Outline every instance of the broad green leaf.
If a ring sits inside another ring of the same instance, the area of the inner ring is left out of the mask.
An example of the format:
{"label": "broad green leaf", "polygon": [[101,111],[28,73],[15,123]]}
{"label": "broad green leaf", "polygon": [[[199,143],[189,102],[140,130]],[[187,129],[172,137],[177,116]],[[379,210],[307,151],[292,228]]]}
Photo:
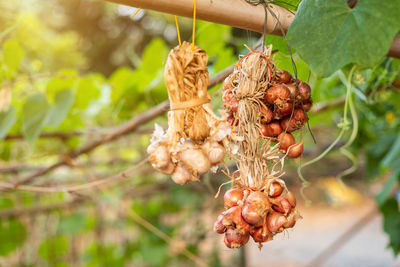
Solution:
{"label": "broad green leaf", "polygon": [[44,259],[56,259],[64,255],[68,252],[69,248],[69,243],[67,238],[63,236],[55,236],[57,237],[47,239],[42,242],[39,248],[38,255]]}
{"label": "broad green leaf", "polygon": [[79,80],[76,93],[74,106],[80,109],[86,109],[92,101],[96,99],[100,96],[100,92],[98,87],[95,81],[89,77],[84,77]]}
{"label": "broad green leaf", "polygon": [[26,228],[24,226],[21,222],[15,219],[8,220],[0,220],[0,256],[5,256],[7,255],[22,245],[26,238],[27,234]]}
{"label": "broad green leaf", "polygon": [[50,107],[48,103],[45,95],[41,93],[37,93],[28,98],[23,107],[22,113],[23,117],[22,126],[22,130],[23,134],[29,143],[33,144],[36,140],[45,124],[47,123]]}
{"label": "broad green leaf", "polygon": [[397,172],[395,172],[386,183],[382,190],[376,197],[376,199],[379,205],[381,205],[388,199],[393,188],[396,184],[399,177],[399,173]]}
{"label": "broad green leaf", "polygon": [[380,209],[383,214],[383,225],[384,231],[388,234],[390,239],[389,246],[392,248],[395,255],[400,254],[400,217],[399,204],[394,198],[390,198],[381,205]]}
{"label": "broad green leaf", "polygon": [[8,132],[15,122],[17,118],[15,111],[15,107],[10,107],[10,109],[8,111],[4,112],[0,112],[0,140],[4,138],[7,134]]}
{"label": "broad green leaf", "polygon": [[287,38],[291,46],[295,48],[300,55],[309,65],[312,71],[324,76],[328,76],[349,63],[354,63],[366,67],[370,67],[377,63],[388,51],[394,37],[400,28],[400,0],[368,0],[358,1],[357,5],[352,9],[348,7],[346,0],[303,0],[300,4],[294,20],[288,30]]}
{"label": "broad green leaf", "polygon": [[[287,43],[287,42],[284,37],[280,36],[270,35],[266,35],[265,40],[265,44],[268,45],[272,44],[272,48],[273,50],[277,50],[281,53],[288,55],[290,54],[288,50]],[[291,48],[291,52],[294,54],[295,53],[295,49]]]}
{"label": "broad green leaf", "polygon": [[49,116],[47,124],[49,126],[57,126],[65,119],[68,114],[69,111],[73,104],[74,100],[74,94],[71,89],[58,92],[55,96],[55,102],[53,106],[51,108],[49,112]]}
{"label": "broad green leaf", "polygon": [[8,40],[4,42],[3,47],[4,60],[9,69],[14,72],[18,71],[19,66],[21,61],[24,56],[24,51],[20,44],[17,40],[13,39],[12,40]]}

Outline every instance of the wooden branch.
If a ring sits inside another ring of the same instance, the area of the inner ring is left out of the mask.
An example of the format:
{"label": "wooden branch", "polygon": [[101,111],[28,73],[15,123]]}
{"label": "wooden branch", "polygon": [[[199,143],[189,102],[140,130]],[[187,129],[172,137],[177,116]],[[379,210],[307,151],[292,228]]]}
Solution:
{"label": "wooden branch", "polygon": [[[198,19],[231,26],[234,27],[253,31],[263,33],[264,29],[264,23],[265,15],[263,5],[254,6],[247,3],[243,0],[197,0],[196,15]],[[107,1],[130,6],[162,12],[185,17],[191,18],[193,14],[193,0],[158,0],[154,1],[146,0],[105,0]],[[286,33],[294,18],[295,14],[291,11],[275,5],[269,4],[270,10],[275,13]],[[268,16],[266,33],[276,35],[282,35],[277,20],[271,15]],[[400,37],[396,36],[386,56],[400,58]]]}
{"label": "wooden branch", "polygon": [[37,206],[26,208],[17,208],[2,210],[0,210],[0,218],[20,217],[21,216],[27,215],[31,216],[63,209],[76,207],[78,204],[82,204],[84,202],[88,200],[89,199],[81,198],[75,198],[74,200],[66,202],[43,206]]}
{"label": "wooden branch", "polygon": [[125,179],[132,176],[137,170],[139,168],[149,161],[147,157],[138,163],[126,170],[119,173],[106,178],[94,180],[94,181],[82,184],[70,186],[56,186],[52,187],[38,186],[32,186],[20,184],[13,184],[9,182],[0,181],[0,188],[8,190],[19,190],[35,192],[48,193],[66,192],[67,193],[90,189],[94,187],[97,187],[104,184],[121,180]]}
{"label": "wooden branch", "polygon": [[[64,140],[68,139],[85,134],[87,132],[74,131],[72,132],[52,132],[44,133],[40,134],[39,138],[58,138]],[[5,141],[12,140],[17,140],[24,139],[24,136],[21,134],[16,134],[14,135],[9,135],[4,138]]]}
{"label": "wooden branch", "polygon": [[[76,158],[83,154],[90,152],[96,148],[101,145],[115,140],[126,134],[134,132],[137,128],[146,123],[161,115],[169,110],[169,101],[167,100],[154,107],[143,113],[135,117],[126,123],[119,127],[111,133],[107,134],[100,138],[76,150],[69,153],[68,157],[72,159]],[[29,183],[34,179],[39,176],[46,174],[55,169],[62,166],[67,164],[66,158],[64,157],[57,162],[50,166],[27,175],[28,176],[23,177],[15,183],[14,187],[24,184]],[[217,74],[211,78],[208,87],[209,89],[221,82],[231,73],[233,72],[233,66],[230,66]]]}

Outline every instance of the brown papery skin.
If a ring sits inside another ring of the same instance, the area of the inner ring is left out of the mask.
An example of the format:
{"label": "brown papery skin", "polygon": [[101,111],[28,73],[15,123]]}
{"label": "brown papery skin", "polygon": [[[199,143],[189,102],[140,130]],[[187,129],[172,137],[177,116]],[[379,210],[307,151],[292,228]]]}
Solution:
{"label": "brown papery skin", "polygon": [[281,149],[285,152],[291,146],[295,144],[295,140],[294,136],[290,133],[288,133],[282,132],[278,137],[278,143],[280,143],[280,149]]}
{"label": "brown papery skin", "polygon": [[239,201],[243,199],[243,190],[238,188],[233,188],[226,191],[226,193],[224,195],[224,207],[228,209],[234,206],[237,206]]}

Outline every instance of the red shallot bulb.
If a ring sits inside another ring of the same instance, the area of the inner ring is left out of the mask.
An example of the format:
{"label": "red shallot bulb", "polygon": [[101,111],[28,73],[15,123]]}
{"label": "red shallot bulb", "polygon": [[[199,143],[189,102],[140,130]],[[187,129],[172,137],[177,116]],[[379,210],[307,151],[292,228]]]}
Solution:
{"label": "red shallot bulb", "polygon": [[263,106],[260,107],[261,118],[261,122],[265,124],[271,122],[275,116],[274,112],[270,111],[272,110],[267,107]]}
{"label": "red shallot bulb", "polygon": [[285,116],[291,114],[293,105],[291,102],[284,102],[277,104],[275,107],[276,117],[280,118]]}
{"label": "red shallot bulb", "polygon": [[281,195],[283,190],[283,189],[282,185],[278,182],[274,182],[270,185],[269,192],[269,196],[272,197],[277,197]]}
{"label": "red shallot bulb", "polygon": [[226,230],[224,241],[225,245],[229,248],[239,248],[246,244],[248,241],[250,236],[248,232],[244,234],[241,234],[235,229],[230,228]]}
{"label": "red shallot bulb", "polygon": [[287,198],[281,196],[273,200],[273,202],[272,209],[279,213],[286,214],[290,212],[292,208],[292,207]]}
{"label": "red shallot bulb", "polygon": [[308,100],[311,96],[311,89],[309,85],[307,83],[300,81],[298,86],[299,90],[299,94],[302,100],[304,101]]}
{"label": "red shallot bulb", "polygon": [[304,111],[306,112],[310,111],[310,110],[312,106],[312,99],[310,96],[310,99],[304,102],[303,105]]}
{"label": "red shallot bulb", "polygon": [[280,101],[286,102],[288,101],[290,96],[290,92],[289,90],[286,86],[281,84],[277,84],[269,88],[266,92],[264,96],[264,100],[268,103],[270,104],[274,104]]}
{"label": "red shallot bulb", "polygon": [[280,125],[278,121],[272,121],[271,123],[267,124],[262,124],[260,127],[260,129],[262,136],[267,137],[274,137],[279,135],[282,131],[281,125]]}
{"label": "red shallot bulb", "polygon": [[238,108],[239,103],[237,98],[236,97],[233,93],[232,90],[225,90],[223,93],[223,101],[227,108],[227,109],[233,111],[231,112],[236,112]]}
{"label": "red shallot bulb", "polygon": [[243,190],[238,188],[233,188],[226,191],[226,193],[224,195],[224,207],[228,209],[234,206],[237,206],[239,201],[243,200]]}
{"label": "red shallot bulb", "polygon": [[251,230],[250,234],[255,242],[260,243],[266,242],[272,240],[273,238],[271,232],[269,232],[267,227],[258,227]]}
{"label": "red shallot bulb", "polygon": [[242,209],[240,206],[235,206],[223,212],[222,214],[224,217],[222,221],[223,225],[227,227],[227,228],[232,227],[236,228],[236,229],[240,234],[244,234],[250,231],[250,225],[241,217]]}
{"label": "red shallot bulb", "polygon": [[294,136],[290,133],[288,133],[282,132],[278,137],[278,141],[280,145],[280,149],[286,152],[287,149],[294,144],[295,144],[295,140]]}
{"label": "red shallot bulb", "polygon": [[265,217],[267,212],[270,208],[270,204],[268,198],[268,196],[262,192],[258,191],[257,191],[250,193],[246,200],[245,205],[242,211],[242,216],[245,221],[250,224],[254,225],[258,225],[263,222],[263,218]]}
{"label": "red shallot bulb", "polygon": [[279,213],[275,212],[270,212],[268,216],[267,217],[267,224],[269,231],[273,232],[274,233],[279,232],[283,230],[282,226],[287,222],[287,220],[285,216]]}
{"label": "red shallot bulb", "polygon": [[217,219],[217,220],[214,224],[214,231],[217,233],[221,234],[225,232],[226,231],[226,227],[222,224],[223,219],[223,215],[221,214],[220,214]]}
{"label": "red shallot bulb", "polygon": [[294,212],[290,213],[287,217],[287,221],[284,225],[283,223],[283,227],[287,228],[291,228],[295,225],[296,221],[296,216]]}
{"label": "red shallot bulb", "polygon": [[287,152],[288,157],[292,158],[296,158],[302,155],[303,151],[303,141],[300,141],[300,142],[296,144],[289,147],[288,150],[288,154]]}
{"label": "red shallot bulb", "polygon": [[296,199],[292,192],[289,191],[285,196],[285,197],[289,202],[292,207],[296,207]]}
{"label": "red shallot bulb", "polygon": [[292,78],[290,73],[284,70],[279,70],[276,72],[277,76],[277,81],[281,83],[288,83],[290,82]]}

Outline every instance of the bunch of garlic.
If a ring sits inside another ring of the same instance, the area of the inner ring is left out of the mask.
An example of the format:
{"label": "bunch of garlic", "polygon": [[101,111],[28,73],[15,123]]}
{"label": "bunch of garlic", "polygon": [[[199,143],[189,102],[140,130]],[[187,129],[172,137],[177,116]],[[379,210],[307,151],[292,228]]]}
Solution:
{"label": "bunch of garlic", "polygon": [[225,155],[225,150],[222,142],[230,132],[230,128],[226,123],[222,122],[211,130],[211,135],[203,142],[193,141],[188,138],[182,138],[177,142],[169,142],[168,133],[164,133],[162,127],[156,124],[154,132],[150,144],[147,149],[149,156],[149,160],[154,168],[163,173],[167,174],[171,174],[171,178],[177,183],[182,185],[192,181],[198,181],[201,175],[207,173],[210,169],[215,172]]}

